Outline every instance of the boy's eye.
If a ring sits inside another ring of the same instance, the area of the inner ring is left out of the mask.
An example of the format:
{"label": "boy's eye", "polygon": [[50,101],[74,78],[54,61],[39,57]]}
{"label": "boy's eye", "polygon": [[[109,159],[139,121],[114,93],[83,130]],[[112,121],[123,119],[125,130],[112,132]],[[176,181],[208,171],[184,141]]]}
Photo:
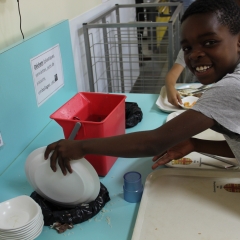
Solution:
{"label": "boy's eye", "polygon": [[214,40],[211,40],[207,41],[203,44],[206,46],[210,46],[215,44],[217,42]]}
{"label": "boy's eye", "polygon": [[182,47],[182,49],[184,52],[188,52],[190,49],[190,47]]}

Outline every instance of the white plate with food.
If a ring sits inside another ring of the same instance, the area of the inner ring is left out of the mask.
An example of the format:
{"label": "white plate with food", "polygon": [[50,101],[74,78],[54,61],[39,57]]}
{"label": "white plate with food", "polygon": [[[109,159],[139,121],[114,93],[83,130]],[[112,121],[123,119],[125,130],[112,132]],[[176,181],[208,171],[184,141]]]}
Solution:
{"label": "white plate with food", "polygon": [[71,161],[71,165],[73,172],[72,174],[69,173],[65,176],[63,175],[59,166],[57,166],[57,171],[54,173],[51,169],[49,159],[44,161],[45,146],[32,152],[27,159],[25,165],[25,169],[26,175],[30,184],[39,195],[46,199],[59,205],[66,206],[72,206],[83,203],[87,203],[91,201],[95,200],[99,193],[100,189],[100,182],[97,173],[91,164],[87,160],[83,158],[78,160]]}
{"label": "white plate with food", "polygon": [[177,89],[182,98],[184,97],[191,96],[195,96],[200,97],[205,90],[211,86],[211,85],[194,84],[190,85],[177,87]]}
{"label": "white plate with food", "polygon": [[[164,85],[161,89],[160,94],[156,102],[156,105],[164,112],[170,113],[176,111],[180,110],[180,107],[176,107],[169,103],[167,97],[166,88]],[[195,83],[197,84],[176,84],[176,88],[178,89],[185,88],[183,89],[197,88],[203,85],[201,84]]]}

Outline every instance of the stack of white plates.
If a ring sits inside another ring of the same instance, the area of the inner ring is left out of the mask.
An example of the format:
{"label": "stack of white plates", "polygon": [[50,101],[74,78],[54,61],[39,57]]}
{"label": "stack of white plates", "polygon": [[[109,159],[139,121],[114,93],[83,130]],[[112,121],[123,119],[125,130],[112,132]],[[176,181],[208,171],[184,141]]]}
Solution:
{"label": "stack of white plates", "polygon": [[0,203],[0,239],[9,240],[32,240],[38,237],[42,231],[44,223],[41,209],[37,203],[33,199],[28,196],[23,195],[18,197],[8,200],[4,202]]}
{"label": "stack of white plates", "polygon": [[44,160],[44,154],[46,147],[42,147],[33,151],[28,157],[25,164],[25,172],[28,180],[30,184],[37,193],[45,199],[58,205],[66,207],[73,207],[82,203],[87,203],[95,200],[99,194],[100,188],[100,181],[97,173],[91,164],[87,160],[83,158],[78,160],[71,161],[71,166],[74,173],[69,173],[65,176],[63,175],[59,166],[57,166],[57,171],[54,173],[50,167],[50,160]]}

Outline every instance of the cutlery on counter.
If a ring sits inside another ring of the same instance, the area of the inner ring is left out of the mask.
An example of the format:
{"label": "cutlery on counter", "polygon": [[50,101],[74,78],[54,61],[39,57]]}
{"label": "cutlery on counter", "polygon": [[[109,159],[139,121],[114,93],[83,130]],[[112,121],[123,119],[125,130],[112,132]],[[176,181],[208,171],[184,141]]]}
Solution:
{"label": "cutlery on counter", "polygon": [[210,154],[199,152],[201,154],[212,158],[227,164],[230,166],[221,166],[213,164],[202,162],[200,158],[200,166],[201,164],[204,165],[211,166],[216,168],[225,169],[235,168],[236,169],[240,167],[239,164],[237,164],[233,162],[223,158]]}

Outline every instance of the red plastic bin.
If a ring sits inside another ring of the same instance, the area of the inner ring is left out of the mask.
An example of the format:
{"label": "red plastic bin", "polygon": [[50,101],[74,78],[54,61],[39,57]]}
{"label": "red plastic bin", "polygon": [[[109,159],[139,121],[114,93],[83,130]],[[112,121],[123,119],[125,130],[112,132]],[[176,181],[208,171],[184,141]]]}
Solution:
{"label": "red plastic bin", "polygon": [[[80,122],[81,126],[74,140],[79,140],[93,138],[107,137],[117,135],[125,134],[125,102],[126,96],[118,94],[111,94],[87,92],[79,92],[50,116],[50,118],[55,120],[63,129],[65,138],[68,138],[76,123],[76,122]],[[117,157],[92,155],[86,155],[85,158],[93,165],[99,176],[105,176],[113,165],[117,159]]]}

